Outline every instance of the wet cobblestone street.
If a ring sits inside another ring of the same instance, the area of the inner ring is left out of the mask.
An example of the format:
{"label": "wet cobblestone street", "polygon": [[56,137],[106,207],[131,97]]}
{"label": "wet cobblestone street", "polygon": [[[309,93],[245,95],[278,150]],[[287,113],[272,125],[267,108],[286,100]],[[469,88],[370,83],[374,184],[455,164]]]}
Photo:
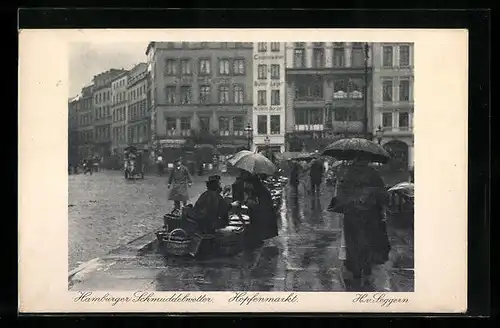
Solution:
{"label": "wet cobblestone street", "polygon": [[[125,180],[122,171],[102,171],[89,175],[78,174],[69,176],[69,183],[68,222],[69,228],[68,269],[72,270],[83,262],[105,255],[117,247],[127,243],[159,227],[163,224],[162,216],[172,208],[172,202],[168,201],[167,176],[148,176],[143,180]],[[205,189],[204,177],[195,176],[193,185],[189,190],[191,200],[195,200]]]}
{"label": "wet cobblestone street", "polygon": [[[102,215],[91,220],[94,228],[103,217],[110,217],[111,208],[119,209],[120,217],[112,219],[121,223],[120,227],[100,228],[104,236],[78,236],[79,240],[93,242],[93,238],[100,238],[95,246],[100,248],[101,259],[90,273],[82,275],[69,284],[72,290],[144,290],[167,291],[213,291],[236,290],[259,291],[345,291],[341,273],[342,264],[339,258],[341,231],[340,220],[337,214],[326,211],[331,195],[331,190],[323,185],[321,196],[316,198],[310,195],[300,195],[298,207],[287,204],[291,194],[286,188],[279,223],[279,236],[268,241],[260,248],[251,252],[243,252],[235,256],[213,258],[204,260],[188,258],[164,257],[154,249],[139,253],[132,247],[125,246],[110,253],[105,251],[102,242],[108,249],[119,244],[118,238],[131,240],[142,231],[161,227],[161,218],[167,208],[165,178],[147,177],[145,181],[129,182],[111,175],[104,190],[95,190],[81,200],[85,206],[87,200],[98,200],[101,208],[90,210],[91,214],[80,211],[79,217]],[[414,291],[413,260],[413,229],[398,226],[389,222],[388,228],[392,249],[388,263],[374,271],[374,289],[382,291]],[[198,187],[203,192],[204,184],[200,183],[190,191],[193,196]],[[73,233],[86,222],[73,223]],[[75,193],[83,193],[87,182],[81,182],[80,189]],[[109,192],[119,186],[126,187],[125,191]],[[132,201],[112,200],[120,195]],[[87,226],[83,231],[96,231]],[[112,241],[106,241],[110,235],[114,237]],[[232,177],[224,182],[232,182]]]}

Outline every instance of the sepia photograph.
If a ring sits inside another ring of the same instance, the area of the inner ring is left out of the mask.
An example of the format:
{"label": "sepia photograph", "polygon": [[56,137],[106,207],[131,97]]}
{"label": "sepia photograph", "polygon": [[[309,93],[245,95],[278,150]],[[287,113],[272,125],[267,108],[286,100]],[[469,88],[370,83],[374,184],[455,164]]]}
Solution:
{"label": "sepia photograph", "polygon": [[253,312],[294,313],[401,312],[423,313],[462,312],[467,308],[467,30],[321,29],[317,30],[243,29],[104,29],[23,30],[20,34],[19,177],[19,312],[95,312],[240,313]]}
{"label": "sepia photograph", "polygon": [[335,42],[159,42],[103,44],[75,43],[70,45],[69,87],[72,96],[68,101],[68,206],[68,245],[69,290],[220,291],[312,291],[333,292],[356,291],[409,292],[414,291],[413,229],[414,184],[413,85],[414,79],[413,42]]}

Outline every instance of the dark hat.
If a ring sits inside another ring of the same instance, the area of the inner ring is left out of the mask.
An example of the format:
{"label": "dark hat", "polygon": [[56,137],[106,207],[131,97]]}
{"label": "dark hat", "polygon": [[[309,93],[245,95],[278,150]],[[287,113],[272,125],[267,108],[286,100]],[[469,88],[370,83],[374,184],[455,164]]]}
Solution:
{"label": "dark hat", "polygon": [[222,180],[221,179],[220,175],[212,175],[208,177],[208,181],[206,182],[218,181]]}

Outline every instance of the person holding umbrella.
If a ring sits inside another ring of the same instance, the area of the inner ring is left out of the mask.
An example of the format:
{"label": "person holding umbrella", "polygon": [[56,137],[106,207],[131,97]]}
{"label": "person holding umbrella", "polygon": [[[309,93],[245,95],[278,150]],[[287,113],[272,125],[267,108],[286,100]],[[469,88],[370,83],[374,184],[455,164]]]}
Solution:
{"label": "person holding umbrella", "polygon": [[181,160],[180,158],[176,160],[175,165],[170,175],[168,182],[168,188],[172,188],[169,195],[169,200],[174,201],[174,210],[181,210],[181,201],[185,207],[189,199],[188,189],[192,184],[191,176],[187,168],[181,164]]}
{"label": "person holding umbrella", "polygon": [[249,244],[251,248],[259,246],[264,240],[278,236],[278,231],[277,218],[273,208],[272,195],[257,175],[262,174],[273,175],[277,168],[273,163],[262,154],[248,153],[237,154],[229,160],[234,167],[240,169],[240,174],[233,186],[233,200],[241,202],[242,205],[246,205],[249,209],[250,219],[250,224],[248,228],[251,238]]}
{"label": "person holding umbrella", "polygon": [[391,246],[388,238],[386,226],[386,211],[388,194],[384,183],[379,173],[368,164],[375,161],[387,162],[389,156],[383,148],[365,139],[342,139],[327,147],[322,154],[335,157],[340,160],[350,160],[351,164],[346,167],[344,172],[338,176],[337,198],[332,203],[331,211],[343,213],[343,221],[342,238],[345,243],[345,256],[344,263],[345,267],[352,275],[351,287],[354,289],[366,287],[370,284],[372,270],[375,266],[383,264],[387,261]]}

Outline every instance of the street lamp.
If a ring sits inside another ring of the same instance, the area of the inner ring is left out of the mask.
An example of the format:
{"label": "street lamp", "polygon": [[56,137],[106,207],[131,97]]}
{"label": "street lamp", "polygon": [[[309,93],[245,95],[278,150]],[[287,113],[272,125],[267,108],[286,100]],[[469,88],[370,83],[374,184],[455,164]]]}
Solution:
{"label": "street lamp", "polygon": [[377,139],[379,145],[381,144],[384,132],[383,128],[379,125],[378,129],[375,131]]}
{"label": "street lamp", "polygon": [[251,150],[251,140],[253,129],[250,123],[248,123],[244,130],[247,132],[247,138],[248,146],[248,150]]}
{"label": "street lamp", "polygon": [[369,47],[368,43],[365,43],[364,48],[364,80],[364,123],[364,134],[367,139],[368,137],[368,69],[369,51]]}

